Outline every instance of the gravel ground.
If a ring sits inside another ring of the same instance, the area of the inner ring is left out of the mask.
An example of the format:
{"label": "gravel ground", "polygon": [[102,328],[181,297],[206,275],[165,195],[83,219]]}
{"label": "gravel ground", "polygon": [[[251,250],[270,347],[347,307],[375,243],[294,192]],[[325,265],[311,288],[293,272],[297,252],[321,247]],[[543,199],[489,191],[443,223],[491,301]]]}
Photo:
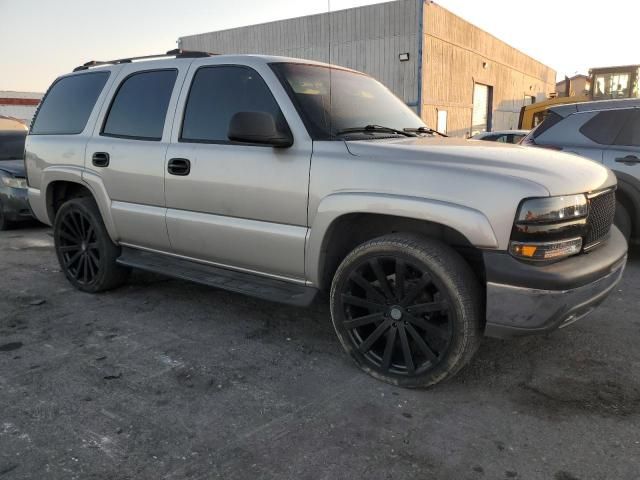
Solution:
{"label": "gravel ground", "polygon": [[128,287],[94,296],[74,291],[59,271],[48,229],[31,228],[0,232],[0,479],[326,479],[638,479],[640,475],[640,321],[639,312],[640,254],[632,255],[625,277],[613,295],[592,316],[552,335],[505,342],[487,339],[472,364],[453,380],[427,391],[404,390],[383,384],[361,373],[342,352],[332,330],[327,306],[321,302],[307,310],[270,303],[145,273],[135,273]]}

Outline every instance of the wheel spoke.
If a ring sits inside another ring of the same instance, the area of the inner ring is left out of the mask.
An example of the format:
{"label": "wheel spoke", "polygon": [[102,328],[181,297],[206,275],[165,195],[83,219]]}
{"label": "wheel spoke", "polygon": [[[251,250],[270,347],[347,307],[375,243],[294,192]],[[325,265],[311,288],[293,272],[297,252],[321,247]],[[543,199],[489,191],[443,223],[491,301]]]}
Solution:
{"label": "wheel spoke", "polygon": [[78,237],[84,239],[84,231],[82,227],[78,224],[75,213],[72,212],[69,216],[78,234]]}
{"label": "wheel spoke", "polygon": [[411,375],[415,373],[415,366],[413,361],[412,354],[409,344],[406,331],[403,325],[398,328],[399,332],[400,341],[407,371]]}
{"label": "wheel spoke", "polygon": [[344,324],[347,329],[351,330],[355,328],[373,323],[375,323],[384,319],[383,312],[377,312],[368,315],[345,321]]}
{"label": "wheel spoke", "polygon": [[377,290],[372,286],[370,282],[365,279],[361,274],[354,272],[350,277],[351,280],[359,286],[366,292],[368,297],[371,297],[382,303],[386,303],[386,298]]}
{"label": "wheel spoke", "polygon": [[418,282],[413,285],[409,290],[406,295],[401,301],[401,305],[406,307],[412,303],[420,294],[423,290],[431,281],[431,276],[427,273],[423,273],[422,277],[420,278]]}
{"label": "wheel spoke", "polygon": [[443,312],[448,311],[448,304],[443,301],[435,301],[433,302],[423,303],[410,306],[407,310],[413,314],[420,314],[438,312]]}
{"label": "wheel spoke", "polygon": [[89,250],[88,251],[89,257],[94,264],[96,271],[99,267],[99,258],[95,255],[93,251]]}
{"label": "wheel spoke", "polygon": [[97,242],[87,243],[87,249],[90,250],[98,250],[99,248],[99,246]]}
{"label": "wheel spoke", "polygon": [[367,338],[360,346],[359,349],[361,353],[365,353],[370,350],[373,345],[380,337],[389,327],[392,321],[388,320],[381,323]]}
{"label": "wheel spoke", "polygon": [[390,367],[393,352],[397,334],[397,329],[391,328],[387,333],[387,340],[384,351],[381,366],[382,370],[388,371]]}
{"label": "wheel spoke", "polygon": [[73,255],[65,262],[65,266],[66,268],[70,268],[82,255],[82,251],[80,250],[75,254]]}
{"label": "wheel spoke", "polygon": [[81,238],[81,234],[77,229],[74,223],[68,217],[63,219],[62,224],[66,226],[69,231],[68,233],[63,231],[62,233],[71,241],[77,241]]}
{"label": "wheel spoke", "polygon": [[395,267],[395,290],[397,301],[401,300],[404,296],[405,265],[404,260],[397,260]]}
{"label": "wheel spoke", "polygon": [[436,353],[432,350],[426,342],[415,329],[411,324],[407,324],[405,327],[410,336],[414,339],[414,341],[419,348],[423,353],[427,359],[431,360],[435,360],[437,357]]}
{"label": "wheel spoke", "polygon": [[93,281],[94,277],[95,279],[96,271],[91,257],[87,252],[86,257],[86,262],[88,266],[88,270],[90,277]]}
{"label": "wheel spoke", "polygon": [[445,331],[437,326],[430,323],[426,320],[420,317],[417,317],[407,313],[406,319],[412,324],[417,326],[426,332],[428,337],[435,337],[443,340],[447,340],[447,335]]}
{"label": "wheel spoke", "polygon": [[379,259],[372,259],[369,263],[377,279],[381,289],[383,292],[386,298],[390,300],[394,299],[394,296],[390,288],[387,276],[384,272],[381,265]]}
{"label": "wheel spoke", "polygon": [[355,306],[365,308],[371,311],[383,311],[384,306],[379,303],[375,302],[351,295],[346,294],[342,294],[341,298],[343,303],[346,304]]}
{"label": "wheel spoke", "polygon": [[62,246],[58,247],[59,251],[63,253],[73,252],[81,249],[81,246],[77,244],[73,244],[73,245]]}
{"label": "wheel spoke", "polygon": [[[60,230],[60,237],[65,239],[66,240],[75,244],[78,243],[78,237],[73,236],[72,234],[63,230]],[[67,226],[68,229],[69,227],[63,220],[63,224]]]}
{"label": "wheel spoke", "polygon": [[87,230],[86,238],[86,242],[91,242],[92,238],[94,235],[94,229],[92,225],[90,223]]}

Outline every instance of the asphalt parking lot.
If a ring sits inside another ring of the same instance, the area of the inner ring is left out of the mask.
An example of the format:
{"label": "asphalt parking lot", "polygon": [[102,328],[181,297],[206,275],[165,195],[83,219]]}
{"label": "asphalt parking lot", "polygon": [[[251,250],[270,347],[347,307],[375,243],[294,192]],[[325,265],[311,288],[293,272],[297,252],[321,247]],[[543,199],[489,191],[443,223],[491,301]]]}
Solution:
{"label": "asphalt parking lot", "polygon": [[0,479],[285,479],[636,479],[640,477],[640,295],[640,253],[633,253],[622,283],[600,309],[585,320],[549,336],[510,341],[486,340],[473,363],[453,380],[428,391],[406,390],[384,385],[360,372],[342,352],[330,324],[328,308],[321,302],[306,311],[144,273],[135,273],[128,287],[94,297],[73,290],[59,271],[48,228],[30,228],[0,232]]}

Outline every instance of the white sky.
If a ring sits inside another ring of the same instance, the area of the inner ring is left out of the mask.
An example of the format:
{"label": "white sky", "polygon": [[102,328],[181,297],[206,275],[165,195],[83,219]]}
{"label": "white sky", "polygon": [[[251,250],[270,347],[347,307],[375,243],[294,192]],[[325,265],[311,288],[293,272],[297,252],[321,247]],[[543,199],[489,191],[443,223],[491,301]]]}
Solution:
{"label": "white sky", "polygon": [[[108,59],[162,52],[176,47],[176,38],[185,35],[229,28],[327,11],[327,0],[108,0],[0,0],[0,90],[44,91],[57,75],[68,72],[74,67],[91,59]],[[640,56],[635,45],[637,24],[640,17],[640,2],[633,0],[604,1],[587,0],[440,0],[436,2],[501,39],[557,70],[559,77],[587,72],[589,67],[640,63]],[[373,0],[330,0],[333,10],[381,2]]]}

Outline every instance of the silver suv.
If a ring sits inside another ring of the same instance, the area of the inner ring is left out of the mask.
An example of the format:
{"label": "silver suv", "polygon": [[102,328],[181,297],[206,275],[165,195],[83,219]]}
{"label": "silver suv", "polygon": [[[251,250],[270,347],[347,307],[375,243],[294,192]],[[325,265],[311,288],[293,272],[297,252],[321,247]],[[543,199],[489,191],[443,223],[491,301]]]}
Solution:
{"label": "silver suv", "polygon": [[618,181],[615,223],[627,239],[636,242],[640,239],[640,99],[621,99],[576,103],[552,107],[543,122],[522,141],[523,145],[536,146],[555,149],[583,156],[603,164],[614,171]]}
{"label": "silver suv", "polygon": [[613,226],[616,178],[606,167],[575,156],[528,148],[441,138],[379,82],[359,72],[315,62],[268,56],[212,56],[205,53],[172,51],[165,58],[141,61],[90,62],[57,79],[46,94],[27,139],[26,160],[31,207],[40,220],[53,225],[57,256],[68,280],[81,291],[96,292],[120,286],[134,267],[293,305],[308,305],[319,291],[329,292],[333,324],[342,345],[364,371],[386,382],[411,387],[432,385],[454,374],[470,360],[484,335],[503,337],[544,332],[569,324],[593,310],[622,277],[628,247],[618,229]]}

